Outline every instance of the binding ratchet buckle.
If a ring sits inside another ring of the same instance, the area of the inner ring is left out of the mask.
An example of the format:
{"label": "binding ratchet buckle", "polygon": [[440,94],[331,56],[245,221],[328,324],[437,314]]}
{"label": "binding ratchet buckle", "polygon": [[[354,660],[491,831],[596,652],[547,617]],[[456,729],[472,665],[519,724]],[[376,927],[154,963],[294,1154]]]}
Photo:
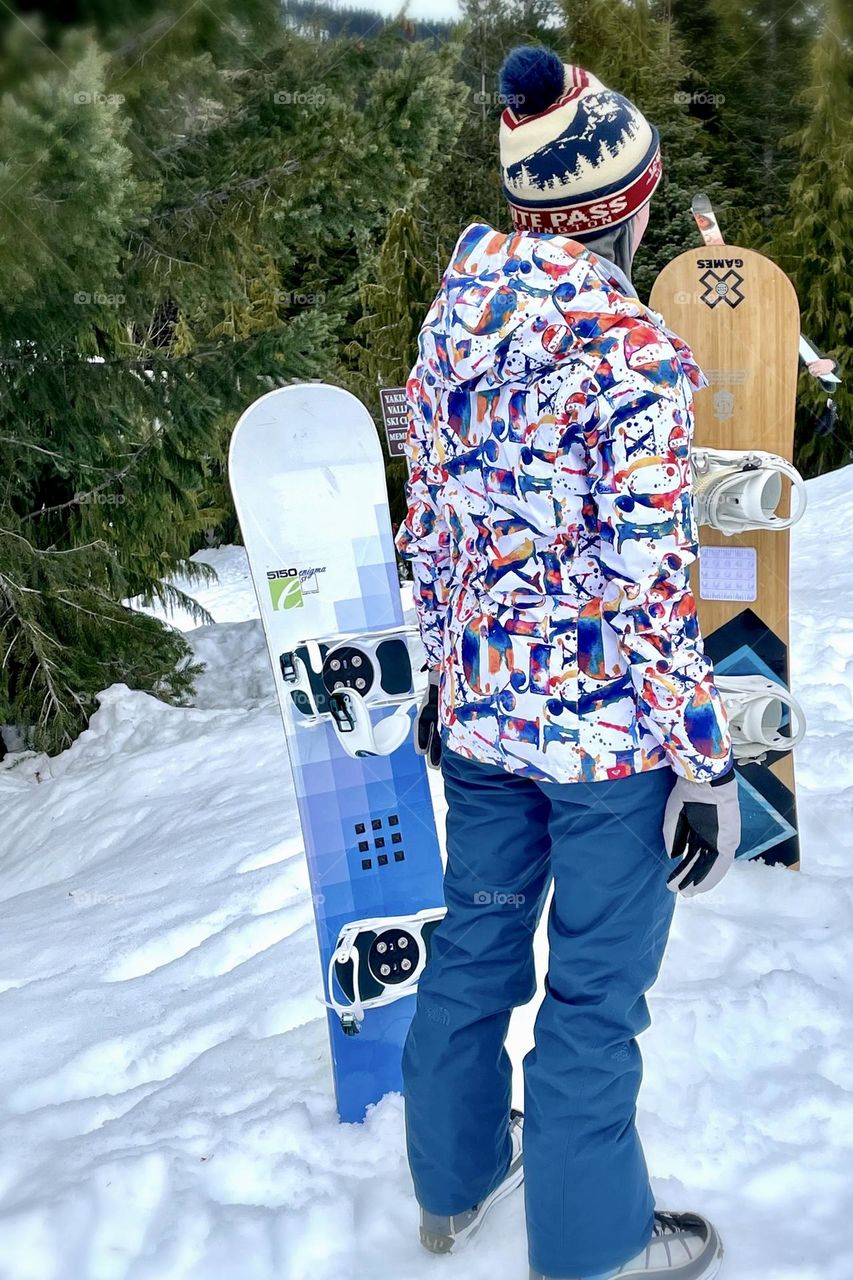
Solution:
{"label": "binding ratchet buckle", "polygon": [[[408,638],[417,635],[414,627],[402,627],[362,634],[354,633],[304,640],[293,650],[280,654],[280,668],[283,681],[290,691],[290,706],[298,714],[297,723],[308,726],[330,722],[344,750],[353,757],[390,754],[401,746],[411,731],[411,716],[416,697]],[[372,713],[383,708],[394,708],[389,715],[375,719]]]}

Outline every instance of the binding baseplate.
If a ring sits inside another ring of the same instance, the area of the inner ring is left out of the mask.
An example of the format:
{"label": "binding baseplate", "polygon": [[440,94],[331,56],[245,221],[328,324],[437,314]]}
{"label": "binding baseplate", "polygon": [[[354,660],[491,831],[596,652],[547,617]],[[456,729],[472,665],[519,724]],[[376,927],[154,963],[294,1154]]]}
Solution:
{"label": "binding baseplate", "polygon": [[[342,927],[328,966],[326,1007],[336,1010],[346,1035],[357,1035],[367,1010],[389,1004],[415,991],[428,958],[431,936],[447,910],[442,906],[426,909],[414,914],[353,921]],[[336,988],[341,992],[343,999],[337,998]]]}
{"label": "binding baseplate", "polygon": [[[402,745],[411,730],[411,716],[416,698],[408,639],[416,634],[414,628],[408,627],[361,634],[356,633],[304,640],[293,650],[280,654],[280,667],[284,682],[291,690],[291,705],[299,714],[301,724],[314,725],[330,720],[344,750],[353,758],[372,755],[388,755]],[[386,716],[375,721],[370,711],[384,707],[395,708]]]}

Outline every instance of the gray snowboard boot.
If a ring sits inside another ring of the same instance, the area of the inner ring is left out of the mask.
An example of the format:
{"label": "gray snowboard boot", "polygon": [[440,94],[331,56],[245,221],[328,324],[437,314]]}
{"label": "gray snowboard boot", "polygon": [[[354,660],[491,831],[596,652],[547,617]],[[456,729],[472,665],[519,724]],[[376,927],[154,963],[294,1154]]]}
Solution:
{"label": "gray snowboard boot", "polygon": [[[700,1215],[691,1213],[669,1213],[661,1211],[655,1213],[653,1236],[644,1250],[616,1270],[591,1277],[577,1278],[583,1280],[626,1280],[631,1276],[641,1280],[713,1280],[720,1269],[723,1251],[722,1242],[714,1226]],[[543,1275],[531,1269],[530,1280],[548,1280]]]}
{"label": "gray snowboard boot", "polygon": [[504,1179],[484,1200],[469,1210],[450,1216],[434,1215],[421,1208],[420,1219],[420,1238],[422,1245],[433,1253],[442,1254],[459,1251],[476,1235],[490,1209],[523,1183],[522,1145],[523,1117],[521,1112],[512,1110],[510,1122],[510,1132],[512,1143],[512,1152],[510,1166]]}

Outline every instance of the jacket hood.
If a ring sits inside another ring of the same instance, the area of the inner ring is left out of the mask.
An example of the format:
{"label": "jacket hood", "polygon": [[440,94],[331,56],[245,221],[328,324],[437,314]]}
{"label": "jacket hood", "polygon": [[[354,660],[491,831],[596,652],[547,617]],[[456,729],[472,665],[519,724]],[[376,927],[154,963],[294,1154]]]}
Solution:
{"label": "jacket hood", "polygon": [[527,385],[568,359],[600,368],[612,344],[626,339],[626,329],[631,331],[629,345],[639,373],[656,368],[658,383],[663,360],[663,381],[674,387],[684,373],[694,387],[707,385],[687,346],[665,328],[662,318],[631,295],[628,280],[616,267],[569,237],[526,232],[500,233],[483,224],[473,224],[461,235],[419,339],[420,356],[436,382],[450,388],[476,383],[468,389],[483,390],[506,383]]}

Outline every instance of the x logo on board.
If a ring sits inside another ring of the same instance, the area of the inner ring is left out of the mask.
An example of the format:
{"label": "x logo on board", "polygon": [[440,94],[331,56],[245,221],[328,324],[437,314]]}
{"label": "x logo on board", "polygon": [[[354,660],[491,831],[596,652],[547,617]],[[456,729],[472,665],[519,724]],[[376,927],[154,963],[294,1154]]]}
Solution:
{"label": "x logo on board", "polygon": [[700,282],[704,287],[704,291],[700,296],[700,300],[712,309],[722,302],[726,302],[733,310],[745,299],[740,287],[743,283],[743,277],[733,269],[729,269],[723,275],[712,269],[707,269],[700,278]]}

